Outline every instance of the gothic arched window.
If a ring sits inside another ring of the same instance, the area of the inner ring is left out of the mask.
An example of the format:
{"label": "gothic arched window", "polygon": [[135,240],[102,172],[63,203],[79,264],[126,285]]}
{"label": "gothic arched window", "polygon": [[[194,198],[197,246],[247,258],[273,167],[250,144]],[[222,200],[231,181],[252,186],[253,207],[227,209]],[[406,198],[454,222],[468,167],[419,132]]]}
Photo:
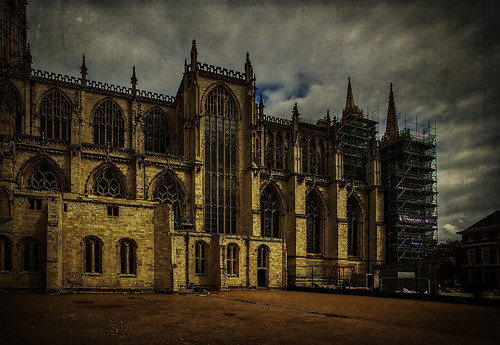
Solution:
{"label": "gothic arched window", "polygon": [[121,180],[114,171],[110,168],[106,168],[99,172],[95,178],[95,182],[92,188],[91,193],[92,194],[103,196],[120,198],[125,197],[125,189]]}
{"label": "gothic arched window", "polygon": [[360,216],[359,208],[356,201],[352,197],[348,199],[347,206],[348,231],[348,255],[353,256],[358,256],[359,254],[358,242],[359,238]]}
{"label": "gothic arched window", "polygon": [[276,134],[275,145],[275,167],[278,169],[282,169],[284,168],[283,159],[283,138],[281,132],[277,132]]}
{"label": "gothic arched window", "polygon": [[11,135],[15,133],[18,134],[22,133],[22,116],[23,114],[20,99],[16,87],[9,81],[4,81],[0,86],[0,134]]}
{"label": "gothic arched window", "polygon": [[86,273],[102,273],[102,241],[98,238],[94,236],[91,236],[84,239],[84,269]]}
{"label": "gothic arched window", "polygon": [[275,196],[271,191],[270,188],[266,188],[261,196],[261,236],[266,237],[272,237],[279,238],[279,213],[278,200]]}
{"label": "gothic arched window", "polygon": [[72,107],[68,97],[58,90],[53,90],[43,98],[40,107],[40,129],[41,135],[47,138],[65,140],[70,140],[71,134],[71,121]]}
{"label": "gothic arched window", "polygon": [[237,113],[235,101],[229,92],[223,86],[217,86],[208,95],[204,106],[205,118],[205,189],[204,193],[205,201],[205,230],[209,232],[232,234],[236,233],[236,117]]}
{"label": "gothic arched window", "polygon": [[198,241],[195,245],[195,273],[198,274],[206,274],[207,272],[206,266],[207,252],[207,247],[206,243],[202,241]]}
{"label": "gothic arched window", "polygon": [[137,246],[134,240],[130,239],[121,239],[118,244],[120,253],[120,273],[126,275],[136,275],[136,250]]}
{"label": "gothic arched window", "polygon": [[145,127],[144,131],[145,139],[145,149],[146,151],[162,153],[168,153],[172,151],[171,133],[167,115],[164,111],[156,107],[145,116]]}
{"label": "gothic arched window", "polygon": [[304,174],[309,173],[308,154],[308,147],[307,142],[305,138],[304,137],[301,141],[302,161],[302,173]]}
{"label": "gothic arched window", "polygon": [[274,137],[272,131],[268,131],[266,137],[265,157],[266,166],[270,168],[274,167],[273,166],[273,155],[274,141]]}
{"label": "gothic arched window", "polygon": [[317,199],[313,193],[309,193],[306,199],[306,207],[307,229],[307,253],[320,254],[321,230],[321,216],[319,203]]}
{"label": "gothic arched window", "polygon": [[227,246],[227,274],[229,275],[238,276],[239,274],[239,248],[236,244],[232,243]]}
{"label": "gothic arched window", "polygon": [[310,173],[312,174],[316,174],[317,170],[317,162],[316,149],[316,145],[314,140],[310,140],[309,145],[309,153],[310,169]]}
{"label": "gothic arched window", "polygon": [[59,181],[55,172],[49,163],[43,160],[37,164],[28,176],[26,184],[26,188],[30,189],[41,190],[52,190],[61,191],[62,189],[61,181]]}
{"label": "gothic arched window", "polygon": [[96,109],[94,113],[94,144],[99,145],[105,145],[113,147],[124,147],[124,121],[123,114],[119,106],[111,100],[108,99],[102,102]]}
{"label": "gothic arched window", "polygon": [[11,271],[12,269],[12,242],[8,237],[1,235],[0,236],[0,271]]}
{"label": "gothic arched window", "polygon": [[157,184],[153,192],[153,200],[158,201],[162,203],[168,203],[172,204],[174,215],[174,227],[177,228],[181,225],[182,206],[180,196],[178,185],[168,176],[164,176]]}
{"label": "gothic arched window", "polygon": [[22,263],[23,271],[29,271],[36,272],[40,271],[40,250],[38,241],[34,238],[28,237],[30,238],[25,238],[21,241],[22,255]]}

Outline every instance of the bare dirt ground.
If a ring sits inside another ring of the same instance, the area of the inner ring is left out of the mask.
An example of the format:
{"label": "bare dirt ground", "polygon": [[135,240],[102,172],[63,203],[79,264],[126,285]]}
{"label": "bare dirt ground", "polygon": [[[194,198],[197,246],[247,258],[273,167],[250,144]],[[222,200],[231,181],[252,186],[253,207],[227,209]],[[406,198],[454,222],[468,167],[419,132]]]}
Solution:
{"label": "bare dirt ground", "polygon": [[203,294],[166,295],[162,294],[88,294],[48,295],[29,293],[0,293],[0,344],[234,344],[455,344],[500,344],[500,308],[424,301],[339,295],[303,292],[258,290],[254,291],[237,291]]}

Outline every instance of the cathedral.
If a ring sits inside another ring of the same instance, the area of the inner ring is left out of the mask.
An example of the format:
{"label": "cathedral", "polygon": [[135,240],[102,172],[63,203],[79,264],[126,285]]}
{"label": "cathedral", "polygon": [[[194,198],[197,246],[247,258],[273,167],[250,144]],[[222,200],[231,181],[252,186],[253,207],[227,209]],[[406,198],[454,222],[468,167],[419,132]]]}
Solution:
{"label": "cathedral", "polygon": [[[24,0],[1,1],[0,113],[0,288],[57,291],[180,291],[192,289],[216,289],[280,288],[307,285],[334,287],[347,283],[358,286],[373,286],[374,267],[385,263],[385,222],[380,143],[377,139],[377,121],[371,119],[356,105],[350,79],[347,83],[346,104],[339,119],[327,114],[316,122],[301,117],[300,105],[293,106],[289,120],[266,115],[262,97],[257,97],[256,78],[248,53],[242,71],[234,71],[200,62],[194,40],[175,97],[139,90],[135,67],[131,72],[131,87],[122,87],[87,79],[88,66],[83,56],[78,78],[32,69],[32,58],[27,38],[26,4]],[[394,103],[389,108],[395,120]],[[391,88],[389,102],[395,103]]]}

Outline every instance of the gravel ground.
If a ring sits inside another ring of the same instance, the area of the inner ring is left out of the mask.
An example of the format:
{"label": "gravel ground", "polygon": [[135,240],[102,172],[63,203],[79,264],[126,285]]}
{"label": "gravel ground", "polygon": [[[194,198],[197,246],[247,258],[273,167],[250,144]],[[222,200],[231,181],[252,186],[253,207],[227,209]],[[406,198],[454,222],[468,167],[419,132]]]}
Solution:
{"label": "gravel ground", "polygon": [[500,308],[425,301],[287,291],[256,290],[252,291],[235,291],[204,294],[85,294],[49,295],[30,293],[0,293],[0,344],[223,344],[461,344],[500,344]]}

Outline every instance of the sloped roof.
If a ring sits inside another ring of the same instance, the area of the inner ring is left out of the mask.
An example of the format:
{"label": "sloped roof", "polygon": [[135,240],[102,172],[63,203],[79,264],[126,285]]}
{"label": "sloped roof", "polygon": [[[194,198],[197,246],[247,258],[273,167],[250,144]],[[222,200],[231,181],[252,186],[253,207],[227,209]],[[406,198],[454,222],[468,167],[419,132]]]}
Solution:
{"label": "sloped roof", "polygon": [[500,227],[500,210],[496,210],[498,211],[495,211],[489,215],[481,219],[472,225],[461,231],[457,232],[459,234],[470,232],[481,229],[496,226]]}

